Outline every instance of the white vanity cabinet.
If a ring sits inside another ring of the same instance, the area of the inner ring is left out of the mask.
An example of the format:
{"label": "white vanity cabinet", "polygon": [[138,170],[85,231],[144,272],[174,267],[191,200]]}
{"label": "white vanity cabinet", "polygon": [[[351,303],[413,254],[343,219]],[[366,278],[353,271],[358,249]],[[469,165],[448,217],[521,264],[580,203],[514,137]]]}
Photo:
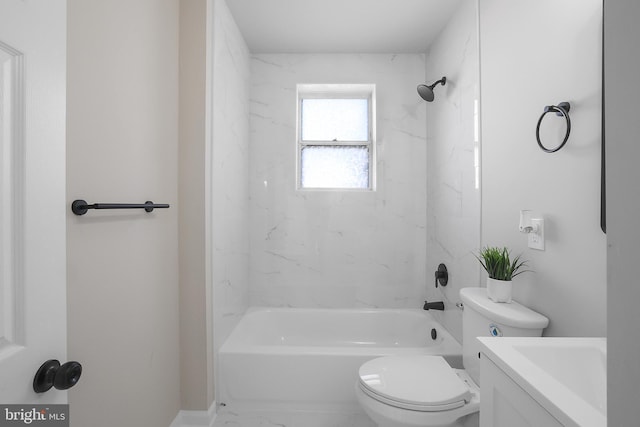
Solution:
{"label": "white vanity cabinet", "polygon": [[561,427],[564,426],[517,384],[501,369],[483,353],[481,359],[480,377],[481,389],[480,427]]}
{"label": "white vanity cabinet", "polygon": [[479,337],[481,358],[480,369],[481,402],[480,427],[552,427],[556,426],[571,427],[607,427],[606,370],[606,337]]}

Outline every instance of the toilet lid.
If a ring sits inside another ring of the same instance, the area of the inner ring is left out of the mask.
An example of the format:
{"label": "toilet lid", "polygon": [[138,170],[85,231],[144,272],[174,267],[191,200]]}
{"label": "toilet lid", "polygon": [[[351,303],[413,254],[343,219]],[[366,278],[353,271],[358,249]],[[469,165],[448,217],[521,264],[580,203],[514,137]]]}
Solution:
{"label": "toilet lid", "polygon": [[408,409],[423,411],[438,411],[454,409],[462,406],[471,399],[471,393],[469,387],[455,372],[441,356],[417,355],[419,356],[388,356],[371,360],[363,364],[359,369],[360,387],[366,394],[375,399],[393,406]]}

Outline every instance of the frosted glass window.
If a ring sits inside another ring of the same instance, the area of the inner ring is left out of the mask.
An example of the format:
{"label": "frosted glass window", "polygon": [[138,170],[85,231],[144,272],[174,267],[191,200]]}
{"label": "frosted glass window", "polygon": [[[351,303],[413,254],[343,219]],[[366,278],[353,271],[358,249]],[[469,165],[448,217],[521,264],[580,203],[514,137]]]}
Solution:
{"label": "frosted glass window", "polygon": [[302,148],[301,157],[301,188],[350,188],[365,189],[369,188],[369,146],[346,146],[324,145],[313,145]]}
{"label": "frosted glass window", "polygon": [[346,189],[361,190],[375,190],[375,164],[376,158],[375,135],[375,85],[369,84],[298,84],[297,147],[297,188],[302,190],[309,189],[334,190]]}
{"label": "frosted glass window", "polygon": [[307,98],[302,100],[301,111],[301,137],[303,141],[369,141],[369,110],[368,99],[321,99]]}

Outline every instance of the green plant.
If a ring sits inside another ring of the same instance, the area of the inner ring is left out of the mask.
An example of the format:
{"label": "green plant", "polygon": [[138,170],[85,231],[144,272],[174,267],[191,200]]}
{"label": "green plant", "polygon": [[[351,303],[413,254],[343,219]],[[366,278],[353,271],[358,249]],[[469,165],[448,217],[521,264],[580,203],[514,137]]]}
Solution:
{"label": "green plant", "polygon": [[476,257],[487,272],[490,278],[505,281],[510,281],[514,277],[530,270],[523,270],[526,266],[526,261],[521,261],[521,256],[519,255],[512,260],[510,258],[510,251],[505,247],[501,248],[495,247],[484,247],[480,252],[480,257],[476,256]]}

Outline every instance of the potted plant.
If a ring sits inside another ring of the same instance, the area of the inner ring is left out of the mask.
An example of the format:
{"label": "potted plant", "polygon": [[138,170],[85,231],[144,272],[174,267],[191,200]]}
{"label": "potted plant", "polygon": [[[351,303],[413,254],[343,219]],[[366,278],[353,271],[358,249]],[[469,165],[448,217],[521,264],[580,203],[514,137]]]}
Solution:
{"label": "potted plant", "polygon": [[526,261],[522,261],[519,255],[511,259],[509,250],[505,247],[501,248],[495,247],[484,247],[476,257],[488,274],[487,285],[487,294],[490,299],[496,302],[512,303],[512,279],[518,275],[529,270],[523,270],[526,265]]}

